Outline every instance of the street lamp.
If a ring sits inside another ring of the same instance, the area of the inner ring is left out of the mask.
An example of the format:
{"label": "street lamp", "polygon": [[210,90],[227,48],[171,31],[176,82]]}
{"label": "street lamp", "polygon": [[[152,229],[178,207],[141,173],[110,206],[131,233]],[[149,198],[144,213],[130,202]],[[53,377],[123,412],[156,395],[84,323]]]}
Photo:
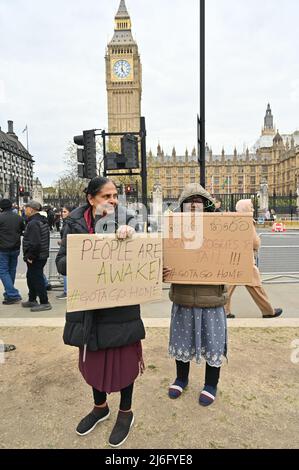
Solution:
{"label": "street lamp", "polygon": [[205,0],[200,0],[200,116],[201,117],[197,116],[198,142],[198,155],[200,170],[200,183],[204,188],[206,184],[205,165],[206,150],[205,133]]}

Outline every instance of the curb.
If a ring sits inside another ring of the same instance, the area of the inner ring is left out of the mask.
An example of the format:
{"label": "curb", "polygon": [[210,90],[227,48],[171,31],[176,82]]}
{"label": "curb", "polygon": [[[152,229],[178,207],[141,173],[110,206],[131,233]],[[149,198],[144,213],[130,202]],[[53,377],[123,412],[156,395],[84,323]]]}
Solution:
{"label": "curb", "polygon": [[[278,318],[273,319],[251,318],[245,319],[227,319],[228,328],[299,328],[299,318]],[[3,318],[0,321],[0,328],[13,328],[34,327],[63,328],[65,323],[65,318]],[[143,321],[146,328],[169,328],[170,322],[170,318],[144,318]]]}

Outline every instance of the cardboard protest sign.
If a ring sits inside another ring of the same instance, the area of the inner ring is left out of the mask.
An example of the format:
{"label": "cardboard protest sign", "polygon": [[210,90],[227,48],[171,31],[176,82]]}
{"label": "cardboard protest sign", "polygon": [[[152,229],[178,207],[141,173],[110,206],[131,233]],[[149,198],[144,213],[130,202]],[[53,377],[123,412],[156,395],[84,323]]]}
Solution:
{"label": "cardboard protest sign", "polygon": [[173,269],[172,273],[167,278],[167,282],[179,284],[210,284],[219,285],[223,284],[238,285],[247,285],[252,283],[253,273],[253,222],[251,214],[226,213],[179,213],[175,213],[164,216],[163,265]]}
{"label": "cardboard protest sign", "polygon": [[161,299],[162,294],[162,239],[156,236],[141,234],[135,234],[132,239],[118,240],[114,234],[106,235],[67,235],[67,275],[68,285],[67,312],[73,312],[83,310],[90,310],[137,304]]}

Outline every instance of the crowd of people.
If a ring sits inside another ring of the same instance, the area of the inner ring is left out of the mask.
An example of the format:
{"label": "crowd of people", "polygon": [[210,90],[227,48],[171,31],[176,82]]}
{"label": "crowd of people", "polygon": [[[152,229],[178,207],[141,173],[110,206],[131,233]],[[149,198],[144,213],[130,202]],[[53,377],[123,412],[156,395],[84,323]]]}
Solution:
{"label": "crowd of people", "polygon": [[[43,270],[49,256],[50,232],[55,225],[60,231],[59,252],[56,259],[57,270],[64,277],[64,293],[58,298],[67,298],[67,235],[115,232],[118,239],[130,238],[139,228],[139,224],[134,222],[134,216],[124,207],[119,207],[117,187],[109,179],[97,177],[91,180],[86,190],[86,204],[76,209],[65,207],[61,210],[60,223],[56,222],[54,211],[48,210],[45,214],[37,200],[26,203],[23,216],[16,214],[11,201],[4,199],[0,203],[0,275],[4,288],[4,305],[11,305],[21,302],[21,295],[14,285],[18,259],[23,235],[23,257],[27,266],[28,300],[21,303],[23,308],[30,308],[33,313],[52,309],[49,302]],[[119,408],[116,421],[109,438],[109,446],[118,447],[124,443],[134,422],[132,407],[134,386],[137,378],[144,370],[142,342],[145,338],[145,330],[140,313],[140,305],[104,308],[89,311],[67,312],[63,338],[65,344],[79,348],[79,370],[90,389],[93,399],[93,409],[78,423],[76,430],[78,435],[85,436],[94,430],[96,426],[110,416],[108,394],[120,392]],[[216,398],[223,358],[227,358],[228,346],[227,316],[231,316],[230,301],[235,287],[228,288],[224,285],[180,285],[171,283],[169,296],[172,303],[169,343],[169,354],[175,361],[175,378],[168,389],[169,399],[176,400],[183,395],[189,382],[190,365],[192,361],[198,364],[205,360],[205,381],[198,398],[199,406],[210,406]],[[176,212],[188,212],[221,212],[221,201],[215,201],[209,193],[198,184],[190,184],[185,188],[177,202]],[[258,270],[254,263],[255,282],[253,286],[246,286],[265,318],[279,317],[283,309],[273,309],[261,284]],[[251,200],[238,201],[236,211],[254,213]],[[256,232],[252,248],[253,264],[254,254],[260,244]],[[163,266],[163,282],[172,271],[172,266]]]}
{"label": "crowd of people", "polygon": [[[24,205],[20,210],[8,199],[2,199],[0,202],[0,278],[4,287],[3,298],[3,305],[12,305],[22,302],[21,294],[15,286],[15,282],[18,260],[21,250],[21,240],[23,237],[22,248],[22,255],[27,267],[27,271],[26,275],[28,290],[28,300],[21,303],[23,308],[27,308],[34,312],[46,311],[52,309],[47,292],[51,287],[44,273],[44,268],[49,257],[50,249],[50,232],[55,228],[59,231],[62,239],[65,223],[65,219],[72,212],[73,208],[68,206],[55,213],[49,206],[43,208],[39,202],[33,200]],[[66,277],[64,280],[64,293],[56,297],[60,298],[66,298]]]}

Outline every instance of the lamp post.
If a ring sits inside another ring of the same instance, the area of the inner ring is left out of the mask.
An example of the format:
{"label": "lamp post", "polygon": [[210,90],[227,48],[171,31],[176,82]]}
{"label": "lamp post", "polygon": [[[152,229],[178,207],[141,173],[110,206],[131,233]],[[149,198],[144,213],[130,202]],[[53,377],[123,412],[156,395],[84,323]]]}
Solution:
{"label": "lamp post", "polygon": [[200,116],[201,117],[197,116],[198,142],[198,155],[200,170],[200,182],[203,187],[206,185],[205,164],[206,144],[205,139],[205,0],[200,0]]}

